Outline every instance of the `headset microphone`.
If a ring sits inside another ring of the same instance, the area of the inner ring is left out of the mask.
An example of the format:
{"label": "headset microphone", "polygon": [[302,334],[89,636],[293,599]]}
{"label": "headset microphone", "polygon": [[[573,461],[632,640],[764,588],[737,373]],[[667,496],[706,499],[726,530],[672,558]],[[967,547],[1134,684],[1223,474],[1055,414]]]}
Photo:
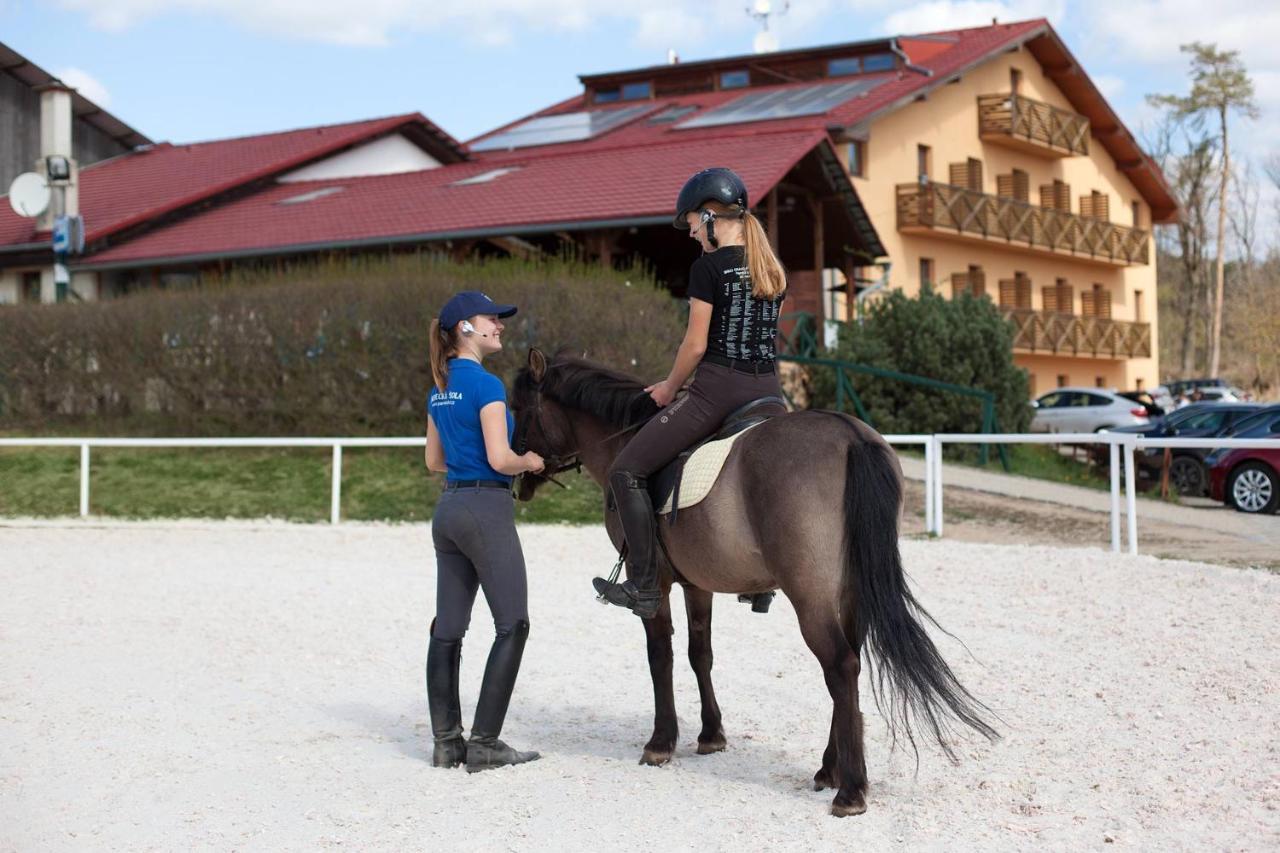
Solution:
{"label": "headset microphone", "polygon": [[[477,332],[473,325],[467,320],[463,320],[460,324],[460,329],[464,335],[468,335],[477,334]],[[478,333],[481,337],[488,338],[488,335],[483,333]]]}

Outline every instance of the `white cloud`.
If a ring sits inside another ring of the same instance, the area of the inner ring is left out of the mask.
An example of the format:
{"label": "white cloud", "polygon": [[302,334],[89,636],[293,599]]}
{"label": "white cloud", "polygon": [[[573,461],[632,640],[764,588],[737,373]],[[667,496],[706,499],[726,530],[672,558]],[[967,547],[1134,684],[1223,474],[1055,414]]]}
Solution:
{"label": "white cloud", "polygon": [[882,30],[887,33],[898,34],[919,33],[989,25],[993,18],[1006,22],[1044,17],[1056,22],[1062,18],[1065,10],[1065,0],[930,0],[892,13],[883,21]]}
{"label": "white cloud", "polygon": [[[153,18],[176,14],[195,14],[218,18],[250,31],[293,39],[339,44],[377,46],[404,32],[455,32],[481,45],[510,43],[522,30],[545,32],[581,32],[598,25],[617,21],[632,26],[636,43],[660,48],[695,44],[719,31],[749,32],[757,26],[744,14],[746,0],[547,0],[362,0],[358,5],[345,0],[57,0],[64,7],[84,14],[94,27],[116,32]],[[833,0],[802,0],[774,20],[772,27],[787,45],[786,34],[804,27],[830,11]]]}
{"label": "white cloud", "polygon": [[1106,74],[1094,74],[1091,79],[1105,97],[1110,100],[1114,99],[1124,90],[1125,82],[1123,78],[1114,75]]}
{"label": "white cloud", "polygon": [[75,67],[66,67],[55,72],[55,76],[63,82],[79,91],[81,95],[103,108],[109,108],[111,101],[111,96],[105,85],[85,71]]}

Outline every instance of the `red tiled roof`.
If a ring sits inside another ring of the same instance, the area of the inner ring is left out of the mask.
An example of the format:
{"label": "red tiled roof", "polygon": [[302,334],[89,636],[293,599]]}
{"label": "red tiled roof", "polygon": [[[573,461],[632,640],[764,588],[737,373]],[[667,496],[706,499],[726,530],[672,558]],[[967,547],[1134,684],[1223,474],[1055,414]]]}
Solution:
{"label": "red tiled roof", "polygon": [[[193,144],[165,143],[88,166],[80,172],[80,206],[90,242],[137,223],[148,221],[250,182],[275,175],[408,124],[424,124],[444,139],[453,140],[418,113],[378,119]],[[16,215],[6,203],[0,207],[0,246],[47,240],[47,234],[37,234],[34,220]]]}
{"label": "red tiled roof", "polygon": [[[281,184],[86,258],[84,266],[113,265],[143,259],[171,259],[271,253],[315,247],[499,233],[540,225],[667,218],[671,212],[675,192],[689,174],[706,165],[705,141],[678,138],[616,156],[615,152],[577,149],[555,157],[508,157],[502,165],[520,167],[489,182],[458,186],[455,182],[497,169],[494,163],[464,163],[405,174]],[[822,130],[802,129],[727,139],[717,144],[717,159],[740,172],[754,197],[770,189],[826,135]],[[294,204],[280,203],[312,191],[341,186],[342,191]]]}

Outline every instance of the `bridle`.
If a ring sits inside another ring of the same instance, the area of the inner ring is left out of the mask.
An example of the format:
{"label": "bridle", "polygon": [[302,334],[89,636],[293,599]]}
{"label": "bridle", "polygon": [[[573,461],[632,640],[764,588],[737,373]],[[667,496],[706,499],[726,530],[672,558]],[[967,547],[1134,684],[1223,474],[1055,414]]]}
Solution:
{"label": "bridle", "polygon": [[[641,427],[651,419],[652,415],[623,428],[589,445],[579,447],[563,455],[554,455],[544,456],[545,468],[533,476],[549,481],[562,488],[568,487],[554,477],[571,470],[580,473],[582,468],[581,455],[583,451],[597,447],[625,434]],[[523,411],[517,425],[513,448],[518,455],[527,452],[530,429],[529,418],[541,425],[542,383],[535,386],[535,404]],[[545,428],[541,437],[546,438]],[[518,476],[523,479],[524,474]]]}

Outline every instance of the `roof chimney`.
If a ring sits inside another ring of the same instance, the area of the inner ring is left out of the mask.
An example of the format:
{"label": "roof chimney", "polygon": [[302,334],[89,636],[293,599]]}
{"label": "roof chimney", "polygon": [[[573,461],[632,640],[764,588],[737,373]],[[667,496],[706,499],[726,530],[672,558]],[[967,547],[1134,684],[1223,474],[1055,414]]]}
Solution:
{"label": "roof chimney", "polygon": [[37,228],[44,231],[52,228],[53,217],[60,214],[78,215],[78,166],[72,155],[72,137],[73,121],[72,98],[74,90],[58,80],[36,88],[41,98],[40,140],[40,158],[35,165],[35,170],[48,178],[52,186],[66,188],[62,193],[55,192],[55,200],[60,194],[63,198],[63,204],[54,204],[38,219]]}

